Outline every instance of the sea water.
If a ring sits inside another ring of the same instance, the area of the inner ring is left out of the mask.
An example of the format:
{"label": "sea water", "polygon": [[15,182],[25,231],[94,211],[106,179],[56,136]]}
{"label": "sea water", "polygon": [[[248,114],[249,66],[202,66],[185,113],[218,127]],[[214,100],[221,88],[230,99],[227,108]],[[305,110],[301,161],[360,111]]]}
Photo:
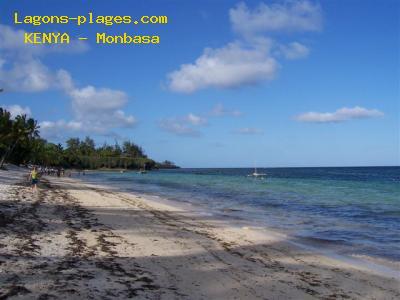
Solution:
{"label": "sea water", "polygon": [[134,172],[119,173],[115,172],[90,172],[82,178],[89,182],[105,184],[121,190],[157,196],[182,203],[187,203],[215,216],[225,217],[232,220],[242,220],[260,227],[272,228],[290,235],[294,240],[333,249],[341,254],[374,257],[391,261],[400,262],[400,167],[351,167],[335,168],[280,168],[258,169],[258,173],[267,173],[267,178],[263,179],[248,177],[254,170],[245,168],[213,169],[186,169],[151,171],[145,174]]}

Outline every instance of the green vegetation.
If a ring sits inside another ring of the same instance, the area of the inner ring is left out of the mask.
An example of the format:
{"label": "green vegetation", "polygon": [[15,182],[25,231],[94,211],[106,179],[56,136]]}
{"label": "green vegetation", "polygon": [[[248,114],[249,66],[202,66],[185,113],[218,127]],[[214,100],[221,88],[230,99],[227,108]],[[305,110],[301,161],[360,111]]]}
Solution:
{"label": "green vegetation", "polygon": [[176,166],[173,162],[166,160],[163,162],[155,164],[157,165],[155,166],[159,169],[173,169],[180,168]]}
{"label": "green vegetation", "polygon": [[134,143],[129,141],[124,142],[121,147],[118,143],[114,145],[105,144],[100,147],[96,147],[94,142],[91,138],[87,137],[83,140],[76,138],[71,138],[66,141],[65,149],[61,144],[51,143],[40,137],[39,127],[37,121],[24,115],[12,118],[10,113],[4,109],[0,108],[0,169],[5,161],[16,164],[34,164],[58,167],[84,169],[113,168],[135,169],[144,168],[148,169],[157,168],[174,168],[176,167],[172,162],[166,161],[162,163],[158,163],[147,157],[142,148]]}

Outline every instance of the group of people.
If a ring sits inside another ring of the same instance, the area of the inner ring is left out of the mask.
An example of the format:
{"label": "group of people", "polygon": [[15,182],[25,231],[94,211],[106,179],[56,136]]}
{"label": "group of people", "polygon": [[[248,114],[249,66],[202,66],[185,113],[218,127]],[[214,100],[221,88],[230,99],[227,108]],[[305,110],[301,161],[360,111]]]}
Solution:
{"label": "group of people", "polygon": [[32,190],[35,191],[37,190],[37,185],[39,181],[39,178],[44,175],[61,177],[65,175],[65,171],[64,168],[45,167],[41,166],[31,166],[31,165],[27,167],[31,170],[30,171],[28,176],[28,180],[30,181]]}

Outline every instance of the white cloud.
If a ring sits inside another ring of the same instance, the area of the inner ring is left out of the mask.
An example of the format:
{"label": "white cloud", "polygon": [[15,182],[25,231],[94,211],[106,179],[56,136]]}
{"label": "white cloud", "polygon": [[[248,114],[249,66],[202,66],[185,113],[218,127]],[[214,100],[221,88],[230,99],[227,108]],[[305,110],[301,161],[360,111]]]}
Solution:
{"label": "white cloud", "polygon": [[270,80],[274,78],[278,65],[275,59],[269,55],[269,49],[267,45],[259,43],[248,47],[239,42],[233,42],[224,47],[217,49],[206,48],[203,53],[193,64],[183,64],[178,70],[168,74],[169,86],[172,91],[190,93],[202,89],[210,87],[219,88],[233,88],[244,85],[250,85],[258,83],[265,80]]}
{"label": "white cloud", "polygon": [[283,54],[285,58],[293,60],[294,59],[298,59],[302,58],[307,57],[310,51],[308,48],[300,43],[296,42],[293,42],[287,45],[281,45],[280,48],[281,53]]}
{"label": "white cloud", "polygon": [[73,134],[95,134],[105,136],[113,136],[116,134],[111,131],[114,128],[130,128],[136,125],[137,121],[133,116],[126,116],[123,111],[118,110],[110,113],[107,119],[104,115],[95,120],[92,116],[87,116],[90,118],[76,119],[68,121],[63,120],[53,121],[44,121],[39,123],[41,135],[47,138],[61,138]]}
{"label": "white cloud", "polygon": [[59,87],[63,89],[70,98],[74,117],[72,121],[42,122],[43,125],[41,131],[44,136],[56,136],[55,132],[60,132],[69,133],[77,131],[102,135],[108,135],[113,128],[131,128],[135,126],[137,121],[132,115],[126,115],[122,108],[128,102],[128,97],[125,92],[106,88],[97,88],[91,85],[81,88],[76,87],[69,73],[64,70],[60,70],[57,75]]}
{"label": "white cloud", "polygon": [[56,76],[57,88],[64,90],[67,94],[71,92],[74,88],[74,83],[70,74],[70,73],[65,70],[61,69],[57,71]]}
{"label": "white cloud", "polygon": [[245,135],[255,135],[262,134],[263,132],[262,130],[257,128],[245,127],[246,128],[241,128],[234,131],[234,133]]}
{"label": "white cloud", "polygon": [[201,116],[190,113],[183,117],[178,117],[161,120],[159,123],[159,127],[163,130],[179,136],[188,136],[197,137],[201,135],[201,134],[195,127],[203,126],[207,124],[208,120]]}
{"label": "white cloud", "polygon": [[319,31],[322,27],[322,15],[320,6],[307,1],[288,1],[283,4],[273,4],[269,5],[262,3],[254,9],[249,9],[243,2],[230,10],[230,19],[232,28],[239,35],[235,41],[218,48],[205,48],[200,56],[192,63],[183,64],[176,70],[167,74],[167,85],[169,89],[175,92],[191,93],[202,89],[211,88],[225,89],[257,84],[274,79],[280,65],[274,56],[295,59],[306,57],[309,53],[309,48],[297,42],[292,42],[287,45],[283,45],[265,35],[269,33],[281,31],[294,31],[298,32],[311,31]]}
{"label": "white cloud", "polygon": [[51,122],[53,121],[44,121],[39,123],[42,130],[55,130],[53,129],[68,130],[77,131],[83,129],[83,125],[81,122],[71,121],[67,122],[63,120],[58,120],[60,121]]}
{"label": "white cloud", "polygon": [[0,87],[8,91],[37,92],[52,89],[61,90],[70,98],[73,115],[72,120],[44,121],[40,123],[41,132],[44,137],[51,136],[61,136],[75,132],[80,132],[110,135],[112,128],[130,128],[136,125],[137,121],[133,116],[125,114],[122,109],[129,99],[125,92],[106,88],[100,88],[89,85],[81,88],[76,86],[70,74],[66,71],[61,69],[55,71],[50,69],[41,61],[41,57],[53,53],[76,53],[88,50],[87,44],[74,40],[65,45],[30,45],[24,43],[24,30],[16,30],[9,26],[0,24]]}
{"label": "white cloud", "polygon": [[224,108],[222,104],[217,104],[209,113],[201,115],[197,115],[193,113],[190,113],[184,116],[165,119],[159,122],[159,126],[162,130],[181,136],[200,136],[201,132],[197,128],[208,124],[208,117],[213,117],[232,116],[236,117],[241,115],[241,112],[236,110],[228,110]]}
{"label": "white cloud", "polygon": [[258,7],[253,10],[250,10],[245,3],[239,3],[236,7],[231,9],[229,13],[231,22],[234,30],[244,36],[249,36],[266,32],[281,31],[317,31],[321,30],[322,24],[322,15],[320,6],[307,1],[288,1],[283,4],[272,4],[268,5],[264,3],[260,3]]}
{"label": "white cloud", "polygon": [[33,45],[24,43],[24,31],[15,29],[9,26],[0,24],[0,86],[8,91],[31,92],[38,92],[58,87],[56,74],[44,65],[40,58],[43,55],[51,53],[74,53],[86,51],[88,48],[87,44],[77,41],[73,41],[69,44],[49,45]]}
{"label": "white cloud", "polygon": [[211,110],[210,115],[212,116],[219,117],[226,116],[230,116],[237,117],[242,115],[242,112],[238,110],[232,110],[226,109],[223,105],[219,103]]}
{"label": "white cloud", "polygon": [[112,115],[112,122],[110,123],[108,123],[114,127],[121,127],[130,128],[134,127],[137,123],[137,122],[136,118],[131,115],[126,115],[124,111],[120,110],[115,110]]}
{"label": "white cloud", "polygon": [[159,122],[159,127],[163,130],[176,135],[181,136],[197,137],[201,135],[199,131],[189,126],[183,122],[179,120],[175,119],[167,119]]}
{"label": "white cloud", "polygon": [[40,60],[34,59],[23,61],[15,61],[11,67],[7,69],[0,68],[0,86],[7,91],[13,91],[36,92],[47,90],[51,87],[53,82],[53,78],[52,74],[46,66],[42,64]]}
{"label": "white cloud", "polygon": [[65,134],[73,134],[82,133],[82,132],[85,128],[83,124],[81,122],[73,121],[57,120],[59,121],[52,122],[54,121],[44,121],[39,123],[39,127],[40,132],[43,137],[48,138],[61,139],[65,137]]}
{"label": "white cloud", "polygon": [[3,49],[15,51],[18,49],[25,48],[28,46],[24,43],[24,31],[22,30],[17,30],[9,26],[0,24],[0,49]]}
{"label": "white cloud", "polygon": [[346,107],[339,109],[332,113],[326,112],[327,113],[313,112],[309,112],[298,115],[296,118],[297,121],[305,122],[322,123],[341,122],[353,119],[371,118],[376,117],[380,117],[384,116],[384,113],[378,110],[374,109],[368,109],[361,107],[357,106],[352,108],[346,108]]}
{"label": "white cloud", "polygon": [[91,85],[81,88],[76,87],[69,73],[64,70],[60,70],[57,75],[59,85],[71,99],[71,103],[73,110],[75,119],[86,123],[91,122],[92,125],[98,123],[100,127],[130,127],[136,124],[136,119],[132,116],[126,116],[124,112],[120,109],[128,102],[128,95],[123,91],[106,88],[97,88]]}
{"label": "white cloud", "polygon": [[190,113],[185,117],[185,121],[186,120],[193,125],[203,125],[207,123],[207,119],[204,118],[200,116],[196,115],[192,113]]}
{"label": "white cloud", "polygon": [[107,112],[118,109],[127,103],[127,96],[124,92],[116,90],[105,88],[96,88],[92,86],[87,86],[81,89],[75,88],[67,92],[70,96],[72,100],[72,106],[74,110],[77,115],[96,114],[100,113]]}
{"label": "white cloud", "polygon": [[88,44],[84,42],[77,40],[71,40],[69,44],[50,44],[46,45],[42,44],[28,44],[24,42],[24,37],[25,31],[15,29],[7,25],[0,24],[0,50],[5,51],[12,51],[14,55],[26,57],[31,56],[37,56],[46,54],[51,53],[78,53],[86,51],[89,49]]}
{"label": "white cloud", "polygon": [[29,107],[23,107],[19,105],[11,105],[7,106],[4,106],[5,109],[10,112],[11,116],[14,118],[19,115],[27,115],[28,117],[32,115],[31,111]]}

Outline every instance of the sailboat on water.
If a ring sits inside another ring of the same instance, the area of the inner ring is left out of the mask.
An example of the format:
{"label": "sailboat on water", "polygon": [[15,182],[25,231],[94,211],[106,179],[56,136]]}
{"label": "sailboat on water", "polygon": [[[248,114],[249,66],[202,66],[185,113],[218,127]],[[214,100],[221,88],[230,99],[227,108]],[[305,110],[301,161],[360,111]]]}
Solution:
{"label": "sailboat on water", "polygon": [[143,168],[140,168],[138,172],[140,174],[146,174],[147,172],[146,168],[146,164],[145,162]]}
{"label": "sailboat on water", "polygon": [[264,178],[268,175],[265,173],[258,173],[257,169],[255,166],[254,171],[252,174],[247,175],[248,177],[259,178]]}

